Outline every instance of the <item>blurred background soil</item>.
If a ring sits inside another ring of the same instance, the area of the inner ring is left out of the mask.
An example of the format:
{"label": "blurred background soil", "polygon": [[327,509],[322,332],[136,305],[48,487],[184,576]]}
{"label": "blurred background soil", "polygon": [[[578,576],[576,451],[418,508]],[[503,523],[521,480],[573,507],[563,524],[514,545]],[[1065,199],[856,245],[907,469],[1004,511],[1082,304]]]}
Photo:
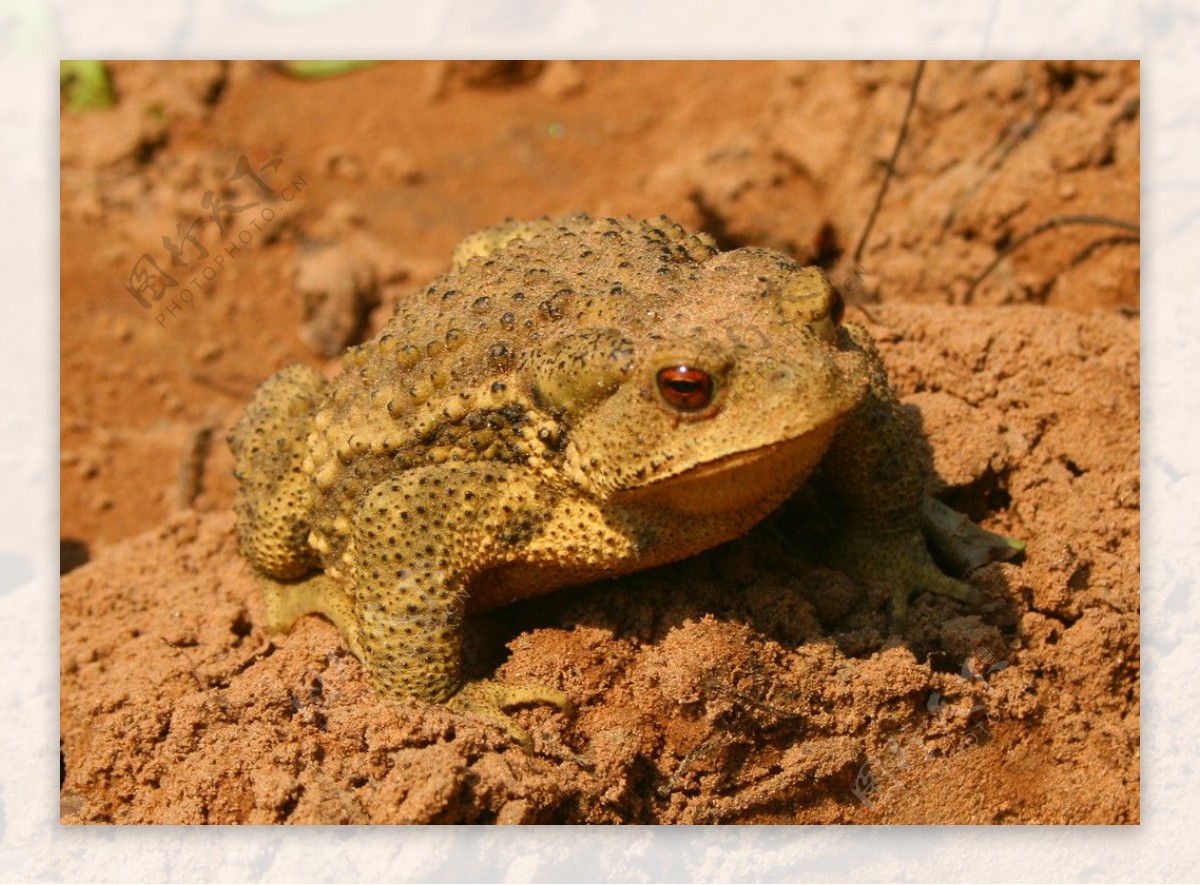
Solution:
{"label": "blurred background soil", "polygon": [[[913,62],[390,62],[323,79],[299,79],[263,62],[112,62],[113,108],[61,115],[61,436],[63,821],[68,822],[961,822],[1134,823],[1139,820],[1139,248],[1132,224],[1139,220],[1139,74],[1137,62],[936,62],[928,64],[887,196],[860,261],[849,258],[878,193],[915,75]],[[235,550],[228,429],[264,377],[293,361],[335,372],[339,350],[378,331],[394,302],[445,269],[456,242],[504,218],[577,213],[670,217],[713,234],[724,247],[768,246],[826,267],[851,304],[848,317],[871,328],[904,402],[919,410],[934,453],[930,490],[987,526],[1028,541],[1026,561],[978,571],[984,603],[972,611],[943,598],[916,598],[906,635],[888,638],[885,592],[806,563],[783,537],[807,527],[797,506],[741,540],[670,568],[553,595],[475,618],[469,660],[475,674],[562,687],[581,705],[574,719],[537,707],[519,713],[535,742],[527,755],[496,727],[425,704],[381,702],[330,624],[307,617],[286,637],[268,637],[256,584]]]}

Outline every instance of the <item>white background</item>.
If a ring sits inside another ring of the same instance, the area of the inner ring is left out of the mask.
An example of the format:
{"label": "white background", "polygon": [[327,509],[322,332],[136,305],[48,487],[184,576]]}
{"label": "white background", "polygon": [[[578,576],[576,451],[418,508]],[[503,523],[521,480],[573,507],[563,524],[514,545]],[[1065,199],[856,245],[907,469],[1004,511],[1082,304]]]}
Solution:
{"label": "white background", "polygon": [[[1200,619],[1197,615],[1197,409],[1200,357],[1196,344],[1196,281],[1200,274],[1200,13],[1196,3],[1034,0],[934,0],[918,3],[836,0],[827,3],[651,0],[231,0],[59,3],[0,0],[0,273],[3,407],[0,411],[0,475],[7,504],[0,512],[0,718],[0,880],[149,881],[493,881],[1120,880],[1194,881],[1200,870],[1200,703]],[[517,830],[458,828],[64,828],[57,825],[58,626],[57,562],[58,318],[58,59],[156,57],[360,57],[861,58],[878,57],[1143,58],[1143,567],[1142,826],[1115,828],[532,828]]]}

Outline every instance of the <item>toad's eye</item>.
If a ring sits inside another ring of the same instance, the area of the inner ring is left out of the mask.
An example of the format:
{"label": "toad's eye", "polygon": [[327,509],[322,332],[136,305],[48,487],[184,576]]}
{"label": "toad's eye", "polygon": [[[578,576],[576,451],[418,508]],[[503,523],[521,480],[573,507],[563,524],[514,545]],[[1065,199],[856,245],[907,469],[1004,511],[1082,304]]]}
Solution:
{"label": "toad's eye", "polygon": [[696,411],[704,408],[712,401],[714,390],[713,377],[702,369],[680,364],[666,367],[659,370],[656,377],[659,391],[664,401],[669,405],[682,411]]}

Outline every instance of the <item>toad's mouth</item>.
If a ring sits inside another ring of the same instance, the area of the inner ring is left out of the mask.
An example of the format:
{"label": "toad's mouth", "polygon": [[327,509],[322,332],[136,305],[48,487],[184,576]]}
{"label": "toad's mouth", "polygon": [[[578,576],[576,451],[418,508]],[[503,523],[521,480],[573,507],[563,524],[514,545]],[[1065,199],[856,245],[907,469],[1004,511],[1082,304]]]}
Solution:
{"label": "toad's mouth", "polygon": [[692,467],[679,473],[663,477],[634,489],[618,492],[621,502],[636,503],[642,501],[686,513],[724,512],[759,505],[772,508],[788,498],[803,484],[824,455],[837,428],[837,421],[827,423],[793,439],[727,455]]}

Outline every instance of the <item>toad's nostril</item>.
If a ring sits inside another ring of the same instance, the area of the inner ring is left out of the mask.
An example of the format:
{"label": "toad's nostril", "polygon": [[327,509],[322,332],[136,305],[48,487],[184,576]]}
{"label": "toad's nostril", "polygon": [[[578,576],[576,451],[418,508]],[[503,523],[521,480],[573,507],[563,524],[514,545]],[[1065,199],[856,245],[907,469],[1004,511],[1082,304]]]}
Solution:
{"label": "toad's nostril", "polygon": [[840,325],[844,317],[845,311],[845,302],[839,290],[835,286],[831,290],[829,310],[829,314],[835,326]]}

